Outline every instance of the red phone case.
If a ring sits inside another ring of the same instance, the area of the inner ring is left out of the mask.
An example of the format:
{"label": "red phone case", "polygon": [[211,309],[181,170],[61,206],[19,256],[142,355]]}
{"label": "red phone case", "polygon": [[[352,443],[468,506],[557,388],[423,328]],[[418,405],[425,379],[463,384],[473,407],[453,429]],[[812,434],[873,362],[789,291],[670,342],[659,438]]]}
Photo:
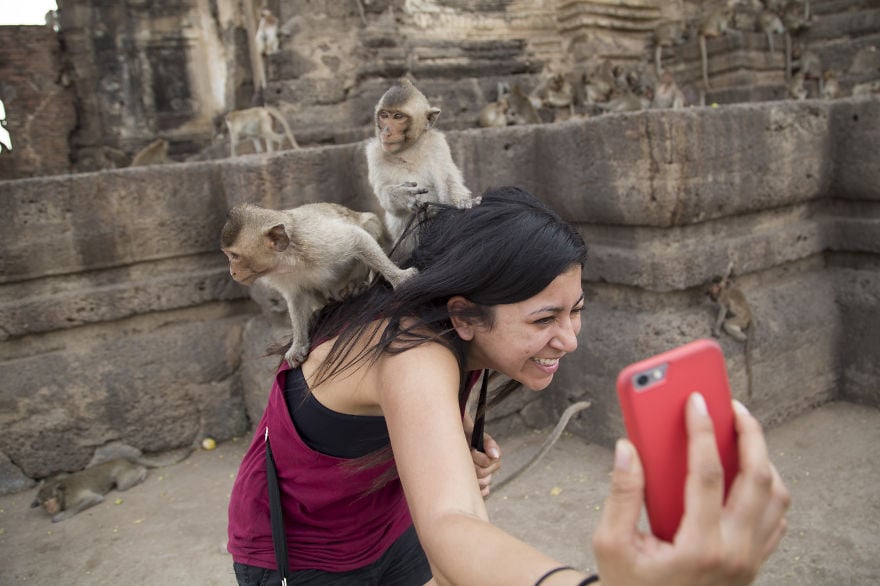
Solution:
{"label": "red phone case", "polygon": [[628,436],[638,450],[645,474],[645,494],[646,506],[652,532],[659,538],[672,542],[684,511],[684,490],[687,471],[687,438],[685,422],[685,407],[689,396],[695,392],[701,393],[706,401],[709,413],[713,420],[718,448],[725,474],[725,499],[738,469],[738,456],[731,398],[725,364],[721,348],[714,340],[700,339],[628,366],[621,371],[617,380],[618,395]]}

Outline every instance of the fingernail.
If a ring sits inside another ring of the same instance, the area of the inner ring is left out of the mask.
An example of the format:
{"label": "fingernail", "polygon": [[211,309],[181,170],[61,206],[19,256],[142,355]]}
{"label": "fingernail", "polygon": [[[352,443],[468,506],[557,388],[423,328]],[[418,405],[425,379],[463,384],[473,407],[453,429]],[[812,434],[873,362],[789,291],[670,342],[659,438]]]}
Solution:
{"label": "fingernail", "polygon": [[614,465],[615,469],[626,472],[630,471],[632,464],[632,449],[628,441],[622,439],[618,439],[615,446],[615,450]]}
{"label": "fingernail", "polygon": [[500,456],[499,450],[496,448],[490,448],[489,453],[490,457],[494,459],[498,459]]}
{"label": "fingernail", "polygon": [[708,416],[708,410],[707,405],[703,396],[699,393],[692,393],[691,396],[691,400],[693,405],[699,414],[704,416]]}
{"label": "fingernail", "polygon": [[742,403],[738,400],[733,400],[733,404],[734,408],[737,412],[741,414],[746,415],[750,414],[748,408]]}

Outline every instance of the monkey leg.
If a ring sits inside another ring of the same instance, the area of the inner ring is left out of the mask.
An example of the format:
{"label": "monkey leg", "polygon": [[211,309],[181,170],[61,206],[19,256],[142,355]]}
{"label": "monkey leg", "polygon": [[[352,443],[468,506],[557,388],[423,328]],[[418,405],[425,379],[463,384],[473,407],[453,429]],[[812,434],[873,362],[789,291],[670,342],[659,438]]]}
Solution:
{"label": "monkey leg", "polygon": [[310,347],[308,337],[308,327],[313,310],[310,295],[300,292],[296,294],[285,294],[291,325],[292,334],[291,345],[285,354],[285,358],[292,368],[296,368],[305,361],[309,353]]}
{"label": "monkey leg", "polygon": [[130,464],[123,469],[117,472],[116,477],[116,488],[121,491],[124,491],[144,481],[149,473],[145,466],[139,466]]}
{"label": "monkey leg", "polygon": [[68,506],[62,511],[56,514],[52,518],[52,522],[55,523],[65,520],[79,513],[100,503],[104,500],[104,496],[89,490],[82,490],[75,494],[75,501],[72,506]]}
{"label": "monkey leg", "polygon": [[414,267],[405,270],[401,269],[390,260],[373,237],[365,230],[358,226],[354,252],[368,267],[379,272],[394,288],[407,279],[417,274],[418,270]]}
{"label": "monkey leg", "polygon": [[743,326],[735,319],[730,319],[725,321],[723,327],[726,333],[735,339],[740,342],[745,342],[747,339],[747,335],[743,331]]}

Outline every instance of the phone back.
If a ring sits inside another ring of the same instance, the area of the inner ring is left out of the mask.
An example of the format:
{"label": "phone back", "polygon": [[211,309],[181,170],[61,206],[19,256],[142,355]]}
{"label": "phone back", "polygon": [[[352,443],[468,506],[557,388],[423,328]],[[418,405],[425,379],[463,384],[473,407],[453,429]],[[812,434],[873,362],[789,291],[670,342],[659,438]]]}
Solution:
{"label": "phone back", "polygon": [[727,374],[721,347],[713,340],[701,339],[631,365],[622,370],[617,379],[617,390],[628,435],[638,450],[645,473],[645,501],[652,532],[663,540],[672,541],[684,511],[684,490],[687,471],[687,437],[685,421],[685,407],[689,396],[697,391],[703,395],[714,424],[716,439],[725,474],[725,498],[738,469],[738,458],[734,420]]}

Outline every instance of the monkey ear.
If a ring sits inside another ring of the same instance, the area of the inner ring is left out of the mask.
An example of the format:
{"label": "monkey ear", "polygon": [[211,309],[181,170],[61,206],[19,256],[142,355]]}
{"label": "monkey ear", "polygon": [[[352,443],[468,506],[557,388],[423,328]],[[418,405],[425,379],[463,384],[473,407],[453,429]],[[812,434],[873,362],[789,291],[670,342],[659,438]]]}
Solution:
{"label": "monkey ear", "polygon": [[472,340],[474,336],[474,324],[472,320],[465,315],[472,313],[472,308],[475,304],[462,296],[453,296],[447,302],[447,310],[450,316],[450,320],[459,337],[463,340],[468,341]]}
{"label": "monkey ear", "polygon": [[430,107],[427,113],[427,125],[426,129],[432,128],[436,121],[439,116],[441,109],[436,107]]}
{"label": "monkey ear", "polygon": [[268,248],[277,252],[282,252],[286,250],[290,243],[290,239],[286,232],[285,228],[283,224],[277,224],[264,233],[264,242]]}

